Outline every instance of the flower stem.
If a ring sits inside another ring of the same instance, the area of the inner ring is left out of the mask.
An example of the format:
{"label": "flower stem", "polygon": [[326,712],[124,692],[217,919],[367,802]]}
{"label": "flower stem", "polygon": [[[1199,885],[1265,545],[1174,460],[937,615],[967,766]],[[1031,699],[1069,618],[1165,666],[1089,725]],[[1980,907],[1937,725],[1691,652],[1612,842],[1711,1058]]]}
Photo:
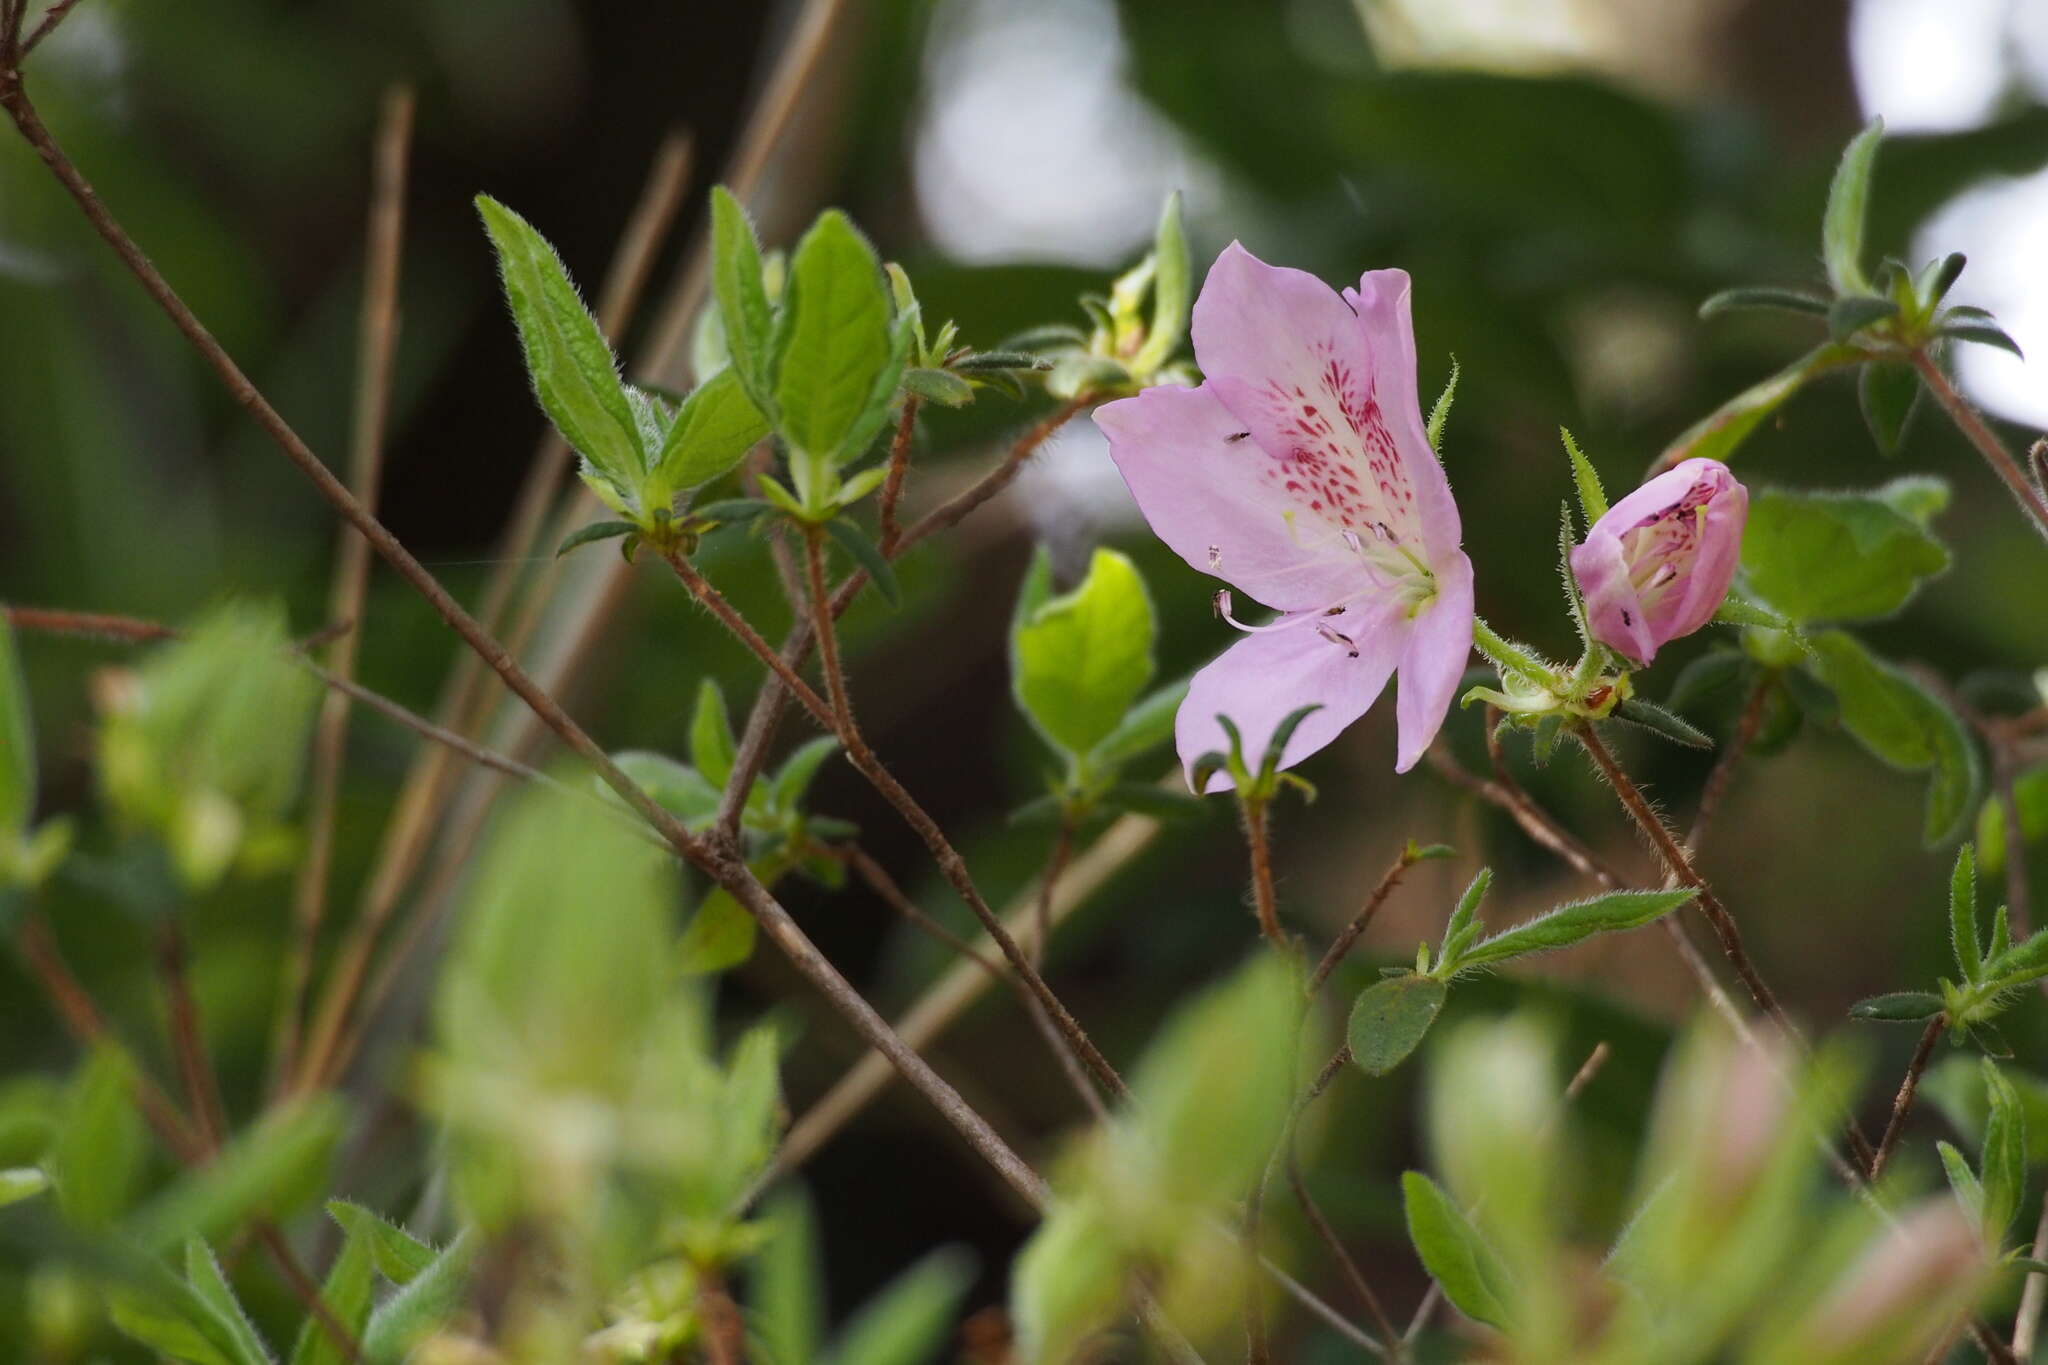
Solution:
{"label": "flower stem", "polygon": [[896,432],[891,445],[887,474],[879,498],[880,549],[886,556],[902,538],[902,530],[897,521],[897,509],[908,470],[911,449],[920,399],[914,394],[905,396]]}
{"label": "flower stem", "polygon": [[1983,418],[1953,385],[1938,364],[1925,349],[1913,351],[1911,360],[1929,390],[1959,430],[1978,450],[1992,470],[2006,485],[2039,534],[2048,540],[2048,497],[2028,479],[2019,464]]}
{"label": "flower stem", "polygon": [[1336,936],[1311,974],[1304,992],[1312,997],[1361,938],[1391,893],[1415,862],[1414,847],[1410,843],[1388,869],[1363,906],[1346,927]]}
{"label": "flower stem", "polygon": [[1937,1015],[1928,1022],[1920,1038],[1894,1100],[1889,1120],[1868,1167],[1868,1178],[1873,1185],[1880,1177],[1885,1166],[1902,1135],[1904,1123],[1913,1106],[1919,1083],[1935,1048],[1947,1027],[1946,1015]]}
{"label": "flower stem", "polygon": [[1483,619],[1475,616],[1473,623],[1473,646],[1501,670],[1515,673],[1527,681],[1548,688],[1554,688],[1558,682],[1555,671],[1525,649],[1494,632]]}
{"label": "flower stem", "polygon": [[1287,940],[1278,920],[1276,892],[1270,854],[1268,802],[1257,798],[1240,798],[1240,809],[1250,860],[1254,907],[1260,932],[1276,948],[1286,949]]}

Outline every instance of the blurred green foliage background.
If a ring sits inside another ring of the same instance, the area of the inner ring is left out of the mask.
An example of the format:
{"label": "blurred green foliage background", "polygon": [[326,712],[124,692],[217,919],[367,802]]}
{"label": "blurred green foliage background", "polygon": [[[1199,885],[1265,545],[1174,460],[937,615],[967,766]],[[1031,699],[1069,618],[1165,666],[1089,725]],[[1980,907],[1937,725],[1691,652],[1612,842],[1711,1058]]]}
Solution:
{"label": "blurred green foliage background", "polygon": [[[1570,487],[1555,428],[1569,425],[1617,492],[1688,422],[1807,346],[1804,322],[1759,314],[1699,324],[1695,303],[1728,283],[1817,279],[1818,215],[1835,154],[1862,119],[1849,73],[1847,4],[1674,4],[1657,24],[1629,30],[1627,0],[1559,7],[1617,43],[1533,64],[1492,47],[1432,49],[1374,1],[849,0],[754,206],[772,243],[826,204],[843,205],[916,280],[927,311],[982,347],[1035,322],[1078,320],[1074,298],[1138,252],[1162,191],[1184,176],[1198,262],[1230,240],[1337,281],[1385,264],[1412,272],[1424,394],[1463,367],[1445,453],[1489,620],[1561,653],[1570,635],[1553,572],[1557,507]],[[318,451],[339,465],[347,437],[370,133],[381,88],[405,80],[420,92],[407,223],[397,384],[381,514],[436,572],[473,600],[540,428],[470,197],[488,191],[533,221],[592,293],[663,133],[693,134],[693,185],[625,355],[653,330],[762,75],[803,6],[536,0],[84,2],[36,61],[33,89],[51,126],[170,279]],[[17,139],[0,137],[0,599],[183,620],[226,593],[281,593],[300,635],[321,626],[336,533],[323,507],[222,395]],[[1163,551],[1121,507],[1100,441],[1071,430],[999,506],[904,564],[905,608],[865,602],[850,619],[854,689],[879,752],[961,842],[992,893],[1017,889],[1045,858],[1045,834],[1008,827],[1005,813],[1038,792],[1039,748],[1009,704],[1003,630],[1034,537],[1073,572],[1103,536],[1137,557],[1161,611],[1162,678],[1191,670],[1229,641],[1207,605],[1212,585]],[[1859,996],[1922,982],[1935,971],[1948,855],[1919,848],[1919,781],[1886,772],[1842,736],[1812,732],[1743,771],[1703,857],[1774,985],[1819,1029]],[[1951,478],[1957,498],[1937,524],[1959,561],[1872,643],[1947,674],[2048,663],[2041,546],[1955,433],[1925,413],[1894,462],[1875,454],[1845,379],[1804,394],[1741,451],[1739,475],[1801,486],[1867,486],[1912,469]],[[1408,957],[1482,860],[1501,872],[1491,914],[1501,922],[1582,890],[1508,825],[1424,769],[1396,783],[1385,707],[1308,767],[1323,797],[1279,824],[1284,912],[1325,932],[1344,920],[1407,838],[1456,844],[1460,858],[1418,869],[1367,943],[1380,962]],[[1221,804],[1115,875],[1054,946],[1052,979],[1114,1057],[1130,1058],[1171,1002],[1249,946],[1240,852]],[[938,1241],[980,1248],[986,1304],[1026,1223],[985,1172],[914,1098],[893,1092],[813,1164],[835,1305],[850,1305]],[[1453,1013],[1537,1001],[1564,1020],[1575,1056],[1605,1038],[1618,1055],[1584,1102],[1594,1149],[1620,1150],[1639,1122],[1659,1037],[1619,1021],[1680,1022],[1694,994],[1659,936],[1593,944],[1460,994]],[[642,567],[568,698],[605,744],[680,751],[700,678],[747,698],[756,672],[656,569]],[[2014,81],[1974,129],[1898,136],[1880,156],[1872,232],[1881,251],[1906,253],[1926,220],[1983,179],[2048,166],[2048,110]],[[259,1086],[291,891],[284,878],[200,909],[198,985],[233,1103]],[[1393,1173],[1417,1144],[1405,1080],[1340,1093],[1314,1186],[1404,1302],[1422,1285],[1401,1244]],[[952,1031],[935,1060],[1029,1155],[1045,1153],[1078,1108],[1019,1012],[1001,997]],[[869,895],[791,885],[791,905],[828,952],[886,1008],[906,1003],[943,963]],[[46,809],[91,807],[91,675],[123,655],[98,643],[23,641],[42,736]],[[403,1207],[420,1133],[404,1103],[412,1000],[350,1086],[365,1101],[343,1192]],[[64,946],[136,1038],[155,1036],[143,933],[100,895],[70,884],[52,910]],[[360,632],[365,682],[426,710],[457,649],[403,585],[379,572]],[[334,904],[348,914],[416,741],[366,715],[353,726]],[[734,1015],[774,1008],[803,1030],[784,1075],[800,1111],[860,1050],[767,953],[726,988]],[[838,763],[819,778],[817,807],[860,823],[866,846],[935,915],[965,924],[909,833]],[[918,460],[933,489],[960,477],[1042,408],[987,396],[967,412],[930,415]],[[34,989],[0,958],[0,1073],[69,1067],[71,1053]],[[1646,877],[1649,865],[1593,780],[1568,761],[1527,779],[1589,842]],[[707,551],[708,570],[774,633],[784,622],[766,555],[736,543]],[[1637,772],[1682,817],[1706,760],[1643,745]],[[2048,1063],[2048,1016],[2033,998],[2009,1016],[2022,1063]],[[1041,61],[1001,79],[973,63],[990,42],[1042,43]],[[1467,763],[1483,763],[1475,715],[1446,730]],[[1640,684],[1660,696],[1687,656],[1674,648]],[[1911,1035],[1870,1035],[1888,1076]]]}

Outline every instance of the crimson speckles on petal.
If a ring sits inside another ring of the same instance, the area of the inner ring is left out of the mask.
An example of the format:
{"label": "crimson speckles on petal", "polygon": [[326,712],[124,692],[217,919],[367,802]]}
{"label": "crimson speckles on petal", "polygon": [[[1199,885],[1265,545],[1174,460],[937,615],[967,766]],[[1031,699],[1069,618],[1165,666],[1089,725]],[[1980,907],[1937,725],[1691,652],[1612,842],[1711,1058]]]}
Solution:
{"label": "crimson speckles on petal", "polygon": [[[1271,623],[1248,627],[1223,614],[1247,636],[1196,676],[1178,717],[1177,740],[1184,763],[1228,745],[1218,714],[1238,725],[1248,753],[1260,753],[1282,718],[1311,702],[1321,706],[1294,731],[1281,761],[1290,766],[1324,746],[1368,708],[1397,670],[1398,770],[1416,763],[1442,722],[1469,653],[1472,627],[1471,567],[1460,547],[1459,514],[1425,432],[1417,396],[1407,277],[1402,271],[1372,271],[1341,295],[1305,272],[1265,265],[1234,243],[1214,264],[1194,309],[1193,344],[1207,379],[1198,389],[1156,387],[1097,410],[1114,458],[1154,531],[1186,561],[1283,614]],[[1219,773],[1210,790],[1229,785]]]}
{"label": "crimson speckles on petal", "polygon": [[1642,664],[1649,664],[1663,644],[1697,630],[1711,620],[1725,597],[1737,566],[1748,503],[1747,491],[1724,465],[1711,459],[1693,458],[1654,478],[1617,503],[1591,527],[1584,542],[1572,549],[1571,566],[1586,600],[1589,626],[1595,639]]}

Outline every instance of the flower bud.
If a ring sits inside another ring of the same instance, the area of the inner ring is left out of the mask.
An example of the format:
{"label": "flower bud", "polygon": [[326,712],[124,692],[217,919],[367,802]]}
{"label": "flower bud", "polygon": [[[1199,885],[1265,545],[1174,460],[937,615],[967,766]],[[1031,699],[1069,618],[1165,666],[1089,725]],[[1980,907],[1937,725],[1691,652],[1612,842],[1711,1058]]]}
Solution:
{"label": "flower bud", "polygon": [[1663,644],[1693,632],[1708,622],[1722,603],[1737,566],[1748,503],[1748,492],[1719,461],[1695,457],[1654,478],[1617,503],[1591,527],[1584,542],[1571,550],[1571,566],[1586,600],[1589,627],[1595,639],[1646,666]]}

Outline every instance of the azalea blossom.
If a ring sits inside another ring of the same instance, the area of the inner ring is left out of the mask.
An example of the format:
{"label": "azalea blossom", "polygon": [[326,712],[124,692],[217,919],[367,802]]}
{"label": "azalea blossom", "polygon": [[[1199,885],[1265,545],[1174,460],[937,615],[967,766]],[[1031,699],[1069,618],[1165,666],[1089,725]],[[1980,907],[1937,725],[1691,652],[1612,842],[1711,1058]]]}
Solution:
{"label": "azalea blossom", "polygon": [[1588,624],[1595,639],[1647,666],[1663,644],[1707,625],[1723,601],[1737,567],[1748,502],[1747,490],[1720,461],[1691,457],[1622,498],[1590,528],[1585,541],[1571,550],[1571,566],[1586,600]]}
{"label": "azalea blossom", "polygon": [[[1206,381],[1196,388],[1158,386],[1100,408],[1094,417],[1124,478],[1154,532],[1188,562],[1281,614],[1271,624],[1241,625],[1223,593],[1223,613],[1245,636],[1196,675],[1176,720],[1177,748],[1187,770],[1205,753],[1230,750],[1219,715],[1228,716],[1243,735],[1246,762],[1255,766],[1282,719],[1304,706],[1320,706],[1293,731],[1280,760],[1285,768],[1321,749],[1367,710],[1397,670],[1398,772],[1416,763],[1440,727],[1469,656],[1473,625],[1472,569],[1460,546],[1460,516],[1429,441],[1419,405],[1407,273],[1373,270],[1342,295],[1305,271],[1266,265],[1234,242],[1212,266],[1193,311],[1191,339]],[[1229,788],[1228,774],[1216,773],[1206,790]]]}

